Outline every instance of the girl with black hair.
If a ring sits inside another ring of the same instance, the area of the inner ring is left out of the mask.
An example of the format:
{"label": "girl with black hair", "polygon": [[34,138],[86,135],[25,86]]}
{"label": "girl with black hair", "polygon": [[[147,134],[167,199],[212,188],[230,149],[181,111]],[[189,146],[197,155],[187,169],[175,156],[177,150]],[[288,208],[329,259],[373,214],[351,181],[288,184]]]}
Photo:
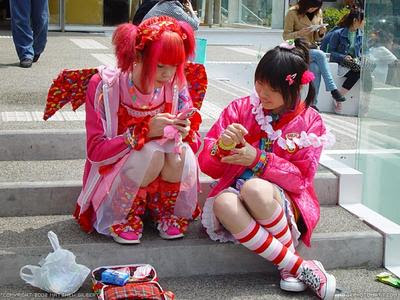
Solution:
{"label": "girl with black hair", "polygon": [[[223,242],[231,241],[240,243],[277,266],[281,274],[280,288],[289,291],[304,291],[309,285],[321,299],[333,299],[335,291],[336,281],[334,277],[326,272],[319,261],[306,261],[296,252],[295,247],[301,237],[305,245],[310,246],[311,235],[319,219],[319,203],[315,194],[313,183],[322,148],[332,143],[333,137],[326,130],[320,114],[310,106],[314,98],[313,75],[308,69],[309,52],[304,41],[297,39],[292,42],[285,42],[266,53],[257,66],[255,74],[255,91],[252,95],[235,100],[226,107],[205,138],[203,149],[199,156],[200,169],[206,174],[218,180],[205,202],[202,215],[202,223],[211,239]],[[309,85],[307,97],[304,101],[300,99],[300,91],[303,85]]]}
{"label": "girl with black hair", "polygon": [[331,72],[329,68],[327,59],[324,52],[317,49],[317,44],[324,36],[327,28],[323,25],[322,8],[322,0],[300,0],[297,5],[293,6],[286,15],[285,20],[283,36],[284,39],[292,39],[300,37],[306,38],[313,48],[316,48],[310,50],[310,70],[315,74],[315,79],[313,83],[316,91],[316,96],[314,100],[314,105],[317,106],[317,97],[320,86],[321,76],[325,82],[326,90],[331,92],[332,97],[337,101],[346,101],[345,97],[340,93],[333,79]]}
{"label": "girl with black hair", "polygon": [[[345,70],[346,70],[344,75],[346,78],[342,85],[341,93],[346,94],[356,83],[360,78],[360,65],[362,45],[362,38],[363,34],[362,29],[364,25],[364,13],[362,9],[357,8],[353,8],[350,12],[341,19],[338,24],[339,29],[333,32],[329,44],[329,53],[331,53],[330,59],[332,62],[336,62],[340,65],[347,66]],[[342,110],[342,102],[337,100],[335,104],[335,111],[340,114]]]}

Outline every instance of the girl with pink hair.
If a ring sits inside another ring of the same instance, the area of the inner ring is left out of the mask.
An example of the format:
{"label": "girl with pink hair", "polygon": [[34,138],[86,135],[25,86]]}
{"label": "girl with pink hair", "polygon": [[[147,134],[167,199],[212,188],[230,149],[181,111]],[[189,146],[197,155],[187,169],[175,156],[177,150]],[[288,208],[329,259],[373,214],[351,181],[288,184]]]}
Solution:
{"label": "girl with pink hair", "polygon": [[197,112],[192,111],[192,115],[179,115],[183,111],[190,110],[193,106],[187,87],[184,72],[184,65],[194,52],[195,45],[193,31],[187,23],[177,21],[169,17],[163,16],[149,19],[138,26],[127,24],[120,25],[114,33],[112,41],[114,45],[119,69],[104,67],[98,68],[98,72],[89,81],[86,98],[87,159],[83,177],[83,189],[78,199],[74,215],[85,232],[95,231],[112,236],[116,242],[126,244],[138,244],[142,235],[143,227],[142,217],[148,209],[151,218],[155,223],[162,238],[171,239],[182,237],[187,229],[188,222],[197,208],[198,177],[195,153],[199,148],[200,140],[197,132],[201,119]]}

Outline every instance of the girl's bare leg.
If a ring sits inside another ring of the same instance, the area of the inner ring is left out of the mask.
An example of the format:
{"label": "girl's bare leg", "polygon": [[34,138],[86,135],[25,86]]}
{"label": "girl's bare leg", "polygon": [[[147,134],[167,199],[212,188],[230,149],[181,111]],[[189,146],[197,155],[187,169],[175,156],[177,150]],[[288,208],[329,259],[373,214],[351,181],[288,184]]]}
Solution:
{"label": "girl's bare leg", "polygon": [[176,183],[174,182],[180,182],[183,170],[183,168],[185,160],[185,149],[183,149],[181,156],[180,154],[181,159],[179,161],[177,158],[177,154],[173,153],[166,153],[165,156],[165,162],[163,167],[161,171],[161,177],[164,181]]}
{"label": "girl's bare leg", "polygon": [[228,192],[224,192],[219,195],[216,199],[213,206],[214,212],[216,216],[224,226],[227,230],[233,234],[243,231],[248,225],[251,222],[252,218],[246,209],[242,202],[236,194]]}

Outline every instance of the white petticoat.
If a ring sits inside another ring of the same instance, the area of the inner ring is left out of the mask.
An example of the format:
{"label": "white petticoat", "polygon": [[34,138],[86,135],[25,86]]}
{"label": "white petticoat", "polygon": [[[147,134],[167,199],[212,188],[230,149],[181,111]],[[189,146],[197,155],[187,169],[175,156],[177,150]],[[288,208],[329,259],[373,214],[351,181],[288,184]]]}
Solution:
{"label": "white petticoat", "polygon": [[[238,243],[237,241],[228,230],[225,229],[214,214],[213,207],[215,200],[219,194],[214,197],[210,197],[206,199],[203,209],[201,221],[206,230],[207,233],[211,239],[215,241],[226,242],[231,242]],[[295,247],[298,245],[300,236],[301,234],[297,226],[292,208],[292,206],[283,189],[276,185],[274,185],[280,193],[281,199],[285,200],[284,201],[284,205],[285,213],[291,233],[293,239],[293,243]],[[239,191],[232,187],[230,187],[220,192],[220,194],[226,192],[230,192],[235,194],[239,196]]]}

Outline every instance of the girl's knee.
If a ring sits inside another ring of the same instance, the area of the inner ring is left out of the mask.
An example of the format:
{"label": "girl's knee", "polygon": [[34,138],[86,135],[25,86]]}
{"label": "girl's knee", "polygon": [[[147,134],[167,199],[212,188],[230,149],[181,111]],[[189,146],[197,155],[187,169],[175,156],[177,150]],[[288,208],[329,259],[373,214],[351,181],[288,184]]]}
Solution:
{"label": "girl's knee", "polygon": [[155,151],[152,156],[151,161],[149,165],[149,168],[158,167],[158,168],[162,168],[162,167],[165,163],[165,153],[159,151]]}
{"label": "girl's knee", "polygon": [[240,193],[242,197],[246,203],[257,202],[259,203],[261,201],[267,204],[268,202],[273,201],[274,189],[273,185],[268,181],[261,179],[257,178],[253,178],[246,181],[242,187]]}
{"label": "girl's knee", "polygon": [[322,51],[317,49],[313,49],[312,52],[312,56],[317,60],[326,59],[326,55],[325,52]]}
{"label": "girl's knee", "polygon": [[[146,186],[155,180],[160,174],[164,165],[165,161],[165,155],[163,152],[156,151],[153,155],[143,179],[141,184],[141,188]],[[136,172],[138,171],[134,168],[133,169],[133,175],[131,176],[137,176]]]}
{"label": "girl's knee", "polygon": [[171,168],[182,169],[185,161],[185,149],[183,149],[179,160],[176,153],[166,153],[165,156],[165,166]]}
{"label": "girl's knee", "polygon": [[213,205],[213,209],[214,213],[218,218],[222,216],[233,214],[234,209],[233,209],[237,200],[237,196],[233,194],[232,195],[228,194],[220,194],[215,200]]}
{"label": "girl's knee", "polygon": [[182,153],[180,160],[175,153],[167,153],[165,156],[165,163],[161,171],[161,176],[164,180],[172,182],[176,182],[180,181],[181,178],[184,165],[185,159],[184,153]]}
{"label": "girl's knee", "polygon": [[242,197],[257,197],[261,195],[265,195],[267,193],[272,195],[273,191],[273,185],[268,181],[258,178],[254,178],[247,180],[243,185],[240,192],[240,193]]}

